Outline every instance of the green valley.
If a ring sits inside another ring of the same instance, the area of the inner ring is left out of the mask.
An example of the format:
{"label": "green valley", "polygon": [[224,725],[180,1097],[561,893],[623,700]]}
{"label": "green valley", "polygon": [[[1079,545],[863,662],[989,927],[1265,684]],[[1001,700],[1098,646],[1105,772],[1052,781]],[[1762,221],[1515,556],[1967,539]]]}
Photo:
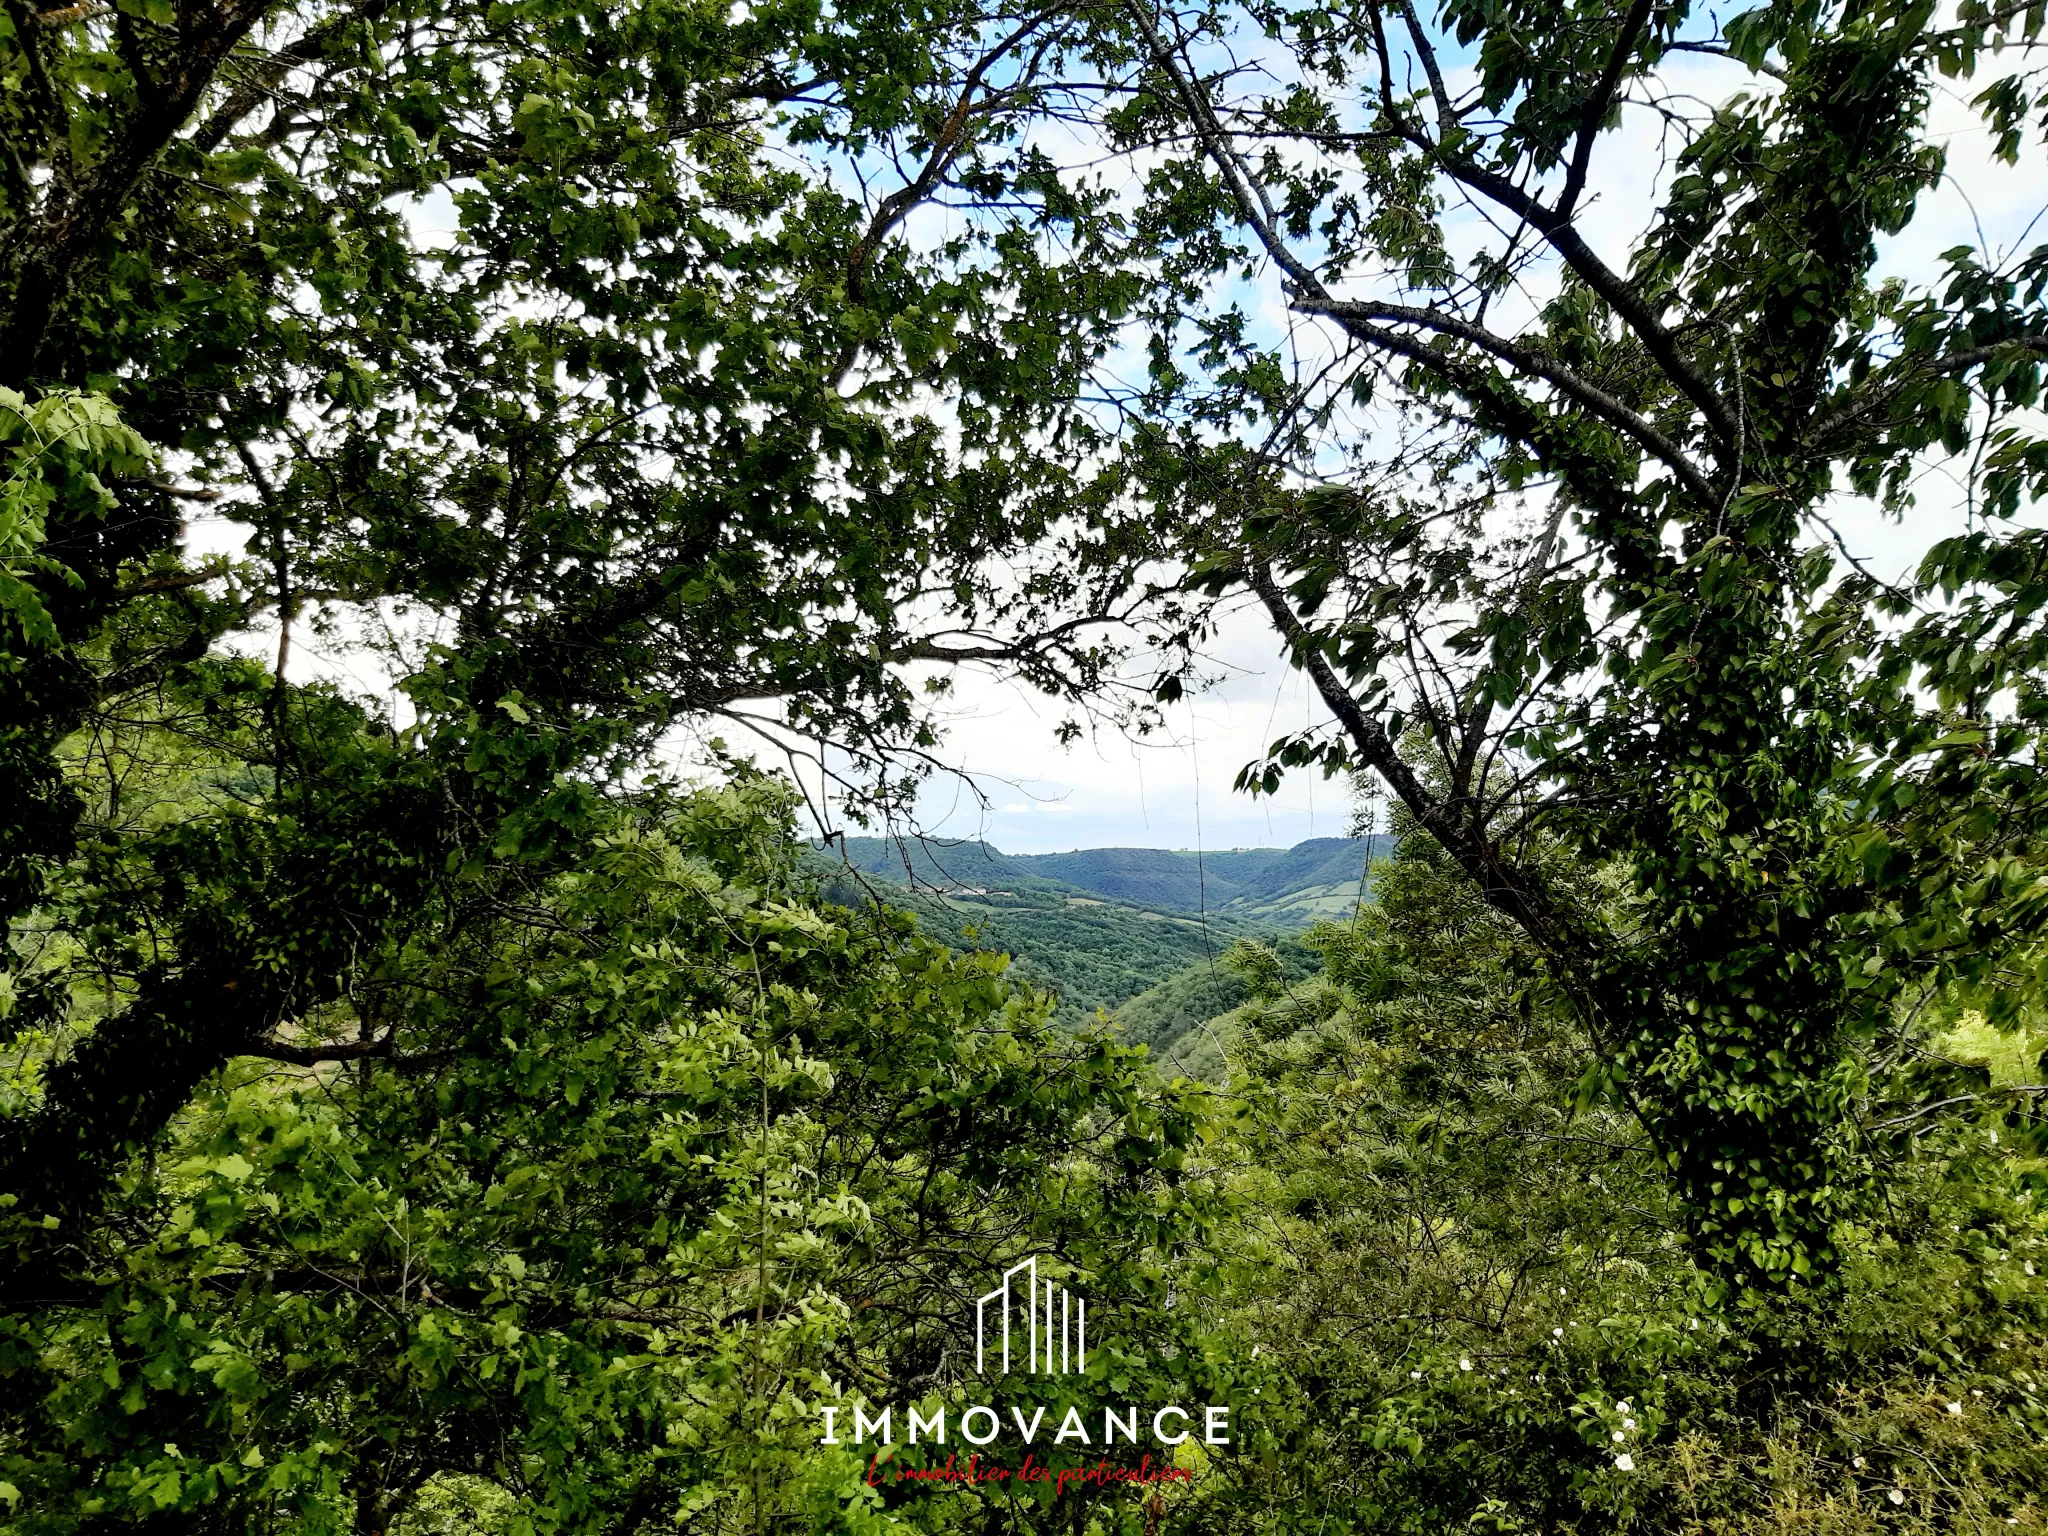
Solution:
{"label": "green valley", "polygon": [[[853,906],[874,898],[917,912],[927,933],[959,946],[1009,953],[1021,976],[1058,994],[1060,1021],[1078,1027],[1100,1010],[1116,1012],[1133,1042],[1164,1046],[1204,1019],[1239,1005],[1247,995],[1222,958],[1243,937],[1272,942],[1294,935],[1314,921],[1354,910],[1361,900],[1361,880],[1370,859],[1382,855],[1385,839],[1314,838],[1289,848],[1235,849],[1221,852],[1112,848],[1034,855],[1007,854],[986,843],[906,838],[848,838],[814,856],[839,864],[828,890],[833,899]],[[1121,1012],[1164,988],[1167,992],[1127,1020]]]}

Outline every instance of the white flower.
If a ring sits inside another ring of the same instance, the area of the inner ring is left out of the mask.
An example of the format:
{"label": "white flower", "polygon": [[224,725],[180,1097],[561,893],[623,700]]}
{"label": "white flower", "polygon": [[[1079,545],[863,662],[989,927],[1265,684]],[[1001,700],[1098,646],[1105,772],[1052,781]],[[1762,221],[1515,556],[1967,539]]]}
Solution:
{"label": "white flower", "polygon": [[1962,1414],[1963,1410],[1963,1404],[1959,1401],[1952,1401],[1946,1404],[1946,1411],[1953,1416],[1958,1416]]}
{"label": "white flower", "polygon": [[1906,1497],[1903,1491],[1897,1488],[1893,1488],[1888,1492],[1887,1497],[1890,1502],[1895,1505],[1904,1505]]}
{"label": "white flower", "polygon": [[1461,1358],[1459,1363],[1461,1371],[1469,1372],[1474,1368],[1469,1358]]}
{"label": "white flower", "polygon": [[1611,1439],[1614,1443],[1620,1443],[1624,1441],[1625,1437],[1624,1432],[1617,1430],[1612,1432]]}
{"label": "white flower", "polygon": [[1633,1431],[1636,1427],[1636,1421],[1631,1417],[1625,1417],[1623,1421],[1623,1429]]}
{"label": "white flower", "polygon": [[1632,1472],[1635,1468],[1635,1464],[1631,1455],[1625,1452],[1615,1457],[1614,1464],[1616,1469],[1625,1472]]}
{"label": "white flower", "polygon": [[2036,1273],[2033,1261],[2029,1260],[2024,1262],[2024,1271],[2028,1276],[2032,1276]]}
{"label": "white flower", "polygon": [[1553,1337],[1561,1339],[1564,1335],[1564,1331],[1560,1326],[1553,1328]]}
{"label": "white flower", "polygon": [[1620,1401],[1615,1405],[1617,1411],[1626,1414],[1632,1412],[1632,1404],[1630,1400],[1625,1399]]}
{"label": "white flower", "polygon": [[1858,1456],[1853,1459],[1853,1467],[1857,1469],[1861,1469],[1866,1465],[1864,1457]]}
{"label": "white flower", "polygon": [[1983,1396],[1981,1389],[1971,1389],[1971,1396],[1979,1398]]}

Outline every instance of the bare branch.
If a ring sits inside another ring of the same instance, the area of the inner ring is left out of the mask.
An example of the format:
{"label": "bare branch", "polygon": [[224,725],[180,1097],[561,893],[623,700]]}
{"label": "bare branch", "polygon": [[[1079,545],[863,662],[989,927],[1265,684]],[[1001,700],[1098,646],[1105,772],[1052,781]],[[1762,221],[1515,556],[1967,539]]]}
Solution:
{"label": "bare branch", "polygon": [[1325,653],[1322,640],[1304,626],[1265,561],[1247,562],[1244,575],[1359,755],[1377,773],[1476,884],[1484,899],[1520,926],[1558,965],[1583,967],[1589,964],[1594,946],[1591,935],[1523,872],[1511,864],[1471,813],[1478,809],[1475,800],[1445,801],[1431,794],[1399,752],[1382,724],[1362,708]]}
{"label": "bare branch", "polygon": [[1634,0],[1622,21],[1603,74],[1582,108],[1573,157],[1555,205],[1558,218],[1570,218],[1585,185],[1593,148],[1614,101],[1626,64],[1649,19],[1654,0]]}
{"label": "bare branch", "polygon": [[[1675,41],[1665,45],[1665,52],[1688,52],[1735,60],[1736,56],[1723,44],[1715,42],[1689,41]],[[1782,82],[1788,77],[1783,69],[1766,61],[1739,60],[1746,65]]]}
{"label": "bare branch", "polygon": [[2048,1086],[2028,1085],[2010,1085],[1981,1094],[1965,1094],[1927,1103],[1906,1114],[1870,1125],[1865,1129],[1872,1131],[1895,1129],[1946,1109],[1965,1104],[2030,1095],[2048,1095]]}
{"label": "bare branch", "polygon": [[[1691,400],[1730,453],[1737,448],[1741,431],[1725,400],[1679,351],[1675,336],[1626,279],[1599,259],[1572,225],[1570,215],[1550,208],[1504,176],[1447,153],[1417,126],[1393,112],[1390,94],[1386,104],[1397,133],[1433,157],[1450,176],[1532,226],[1626,323],[1677,388]],[[1147,37],[1155,63],[1168,76],[1187,110],[1204,149],[1221,174],[1238,209],[1272,259],[1311,298],[1329,300],[1327,287],[1281,235],[1269,200],[1233,145],[1205,96],[1160,33],[1145,0],[1130,0],[1130,12]],[[1707,480],[1668,436],[1660,433],[1665,449],[1652,449],[1685,479],[1688,490],[1708,501],[1716,500]],[[1418,20],[1404,0],[1401,8],[1437,92],[1445,87]],[[1384,56],[1382,93],[1392,92]],[[1411,358],[1411,349],[1395,348]]]}
{"label": "bare branch", "polygon": [[115,7],[100,0],[83,0],[80,3],[29,15],[29,25],[42,29],[55,29],[92,20],[111,13]]}
{"label": "bare branch", "polygon": [[394,1037],[388,1034],[367,1040],[324,1042],[310,1045],[267,1037],[253,1041],[234,1053],[301,1066],[309,1066],[391,1057]]}
{"label": "bare branch", "polygon": [[181,486],[161,479],[140,479],[120,482],[135,485],[158,492],[176,499],[204,503],[220,501],[225,493],[217,489]]}
{"label": "bare branch", "polygon": [[1452,121],[1451,100],[1435,51],[1409,0],[1397,0],[1397,5],[1428,80],[1432,96],[1432,105],[1440,131]]}
{"label": "bare branch", "polygon": [[1676,337],[1627,279],[1603,262],[1577,232],[1570,220],[1500,174],[1443,152],[1436,144],[1418,135],[1416,142],[1434,156],[1450,176],[1524,220],[1541,235],[1583,281],[1631,328],[1671,381],[1699,409],[1727,452],[1734,454],[1741,435],[1735,417],[1720,393],[1679,351]]}
{"label": "bare branch", "polygon": [[224,577],[229,573],[225,567],[214,567],[197,571],[167,572],[143,577],[116,590],[115,598],[124,599],[158,593],[190,589]]}
{"label": "bare branch", "polygon": [[1235,150],[1207,100],[1183,68],[1177,55],[1167,46],[1143,0],[1134,0],[1129,10],[1146,34],[1155,63],[1170,79],[1194,122],[1198,139],[1223,178],[1242,217],[1250,224],[1273,260],[1304,289],[1318,296],[1328,293],[1315,273],[1299,258],[1279,232],[1270,202]]}

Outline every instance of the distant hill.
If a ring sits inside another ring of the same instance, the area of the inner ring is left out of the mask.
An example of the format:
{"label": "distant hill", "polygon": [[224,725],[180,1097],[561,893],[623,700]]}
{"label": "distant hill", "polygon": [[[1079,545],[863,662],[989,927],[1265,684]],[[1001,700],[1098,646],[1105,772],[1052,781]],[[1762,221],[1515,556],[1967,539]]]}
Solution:
{"label": "distant hill", "polygon": [[[1103,848],[1051,854],[1016,856],[1013,861],[1023,872],[1040,875],[1108,898],[1171,910],[1198,911],[1203,908],[1204,865],[1193,854],[1159,849],[1133,848]],[[1207,907],[1221,907],[1238,891],[1211,868],[1206,871]]]}
{"label": "distant hill", "polygon": [[[1239,936],[1286,940],[1316,919],[1351,911],[1361,899],[1361,880],[1369,859],[1386,853],[1386,839],[1323,838],[1283,848],[1196,851],[1112,848],[1039,855],[1009,855],[985,842],[850,837],[816,854],[821,873],[839,872],[829,888],[833,899],[855,903],[874,893],[918,913],[927,931],[952,943],[1009,952],[1021,975],[1060,994],[1062,1019],[1078,1025],[1100,1009],[1114,1011],[1176,976],[1191,995],[1151,1000],[1123,1023],[1134,1039],[1177,1034],[1195,1018],[1233,1006],[1211,1007],[1239,988],[1233,977],[1209,977],[1213,961]],[[1201,980],[1182,974],[1199,966]]]}
{"label": "distant hill", "polygon": [[827,859],[842,860],[859,872],[900,883],[946,891],[970,887],[985,887],[1026,877],[1028,872],[986,842],[917,838],[848,837],[821,851]]}
{"label": "distant hill", "polygon": [[1386,839],[1318,838],[1287,848],[1236,849],[1207,852],[1142,848],[1102,848],[1033,855],[1007,854],[985,842],[851,837],[844,840],[845,861],[866,874],[935,890],[983,892],[1002,888],[1050,890],[1055,884],[1079,893],[1166,911],[1197,912],[1229,908],[1278,915],[1289,906],[1318,907],[1355,900],[1367,861],[1384,855]]}

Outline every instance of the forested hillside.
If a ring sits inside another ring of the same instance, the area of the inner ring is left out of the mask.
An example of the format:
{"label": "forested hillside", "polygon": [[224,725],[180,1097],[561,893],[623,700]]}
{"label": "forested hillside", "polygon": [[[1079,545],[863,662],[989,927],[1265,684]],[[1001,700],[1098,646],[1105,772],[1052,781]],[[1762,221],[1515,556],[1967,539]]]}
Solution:
{"label": "forested hillside", "polygon": [[[1057,998],[1057,1018],[1068,1027],[1082,1027],[1101,1010],[1112,1010],[1165,977],[1191,965],[1207,965],[1244,932],[1278,933],[1270,928],[1249,929],[1243,921],[1218,912],[1208,917],[1068,894],[1069,887],[983,896],[923,892],[880,886],[882,899],[917,916],[924,932],[957,947],[1012,955],[1018,976],[1051,992]],[[863,906],[875,899],[876,889],[862,891],[838,881],[827,887],[832,898]]]}
{"label": "forested hillside", "polygon": [[[1286,988],[1306,981],[1320,969],[1322,956],[1305,946],[1297,934],[1263,942],[1256,937],[1172,974],[1119,1006],[1113,1015],[1117,1039],[1145,1047],[1157,1071],[1199,1079],[1219,1079],[1227,1075],[1227,1053],[1236,1042],[1236,1012],[1276,979]],[[1269,952],[1278,968],[1262,961]]]}
{"label": "forested hillside", "polygon": [[[2048,1536],[2048,243],[2048,6],[1988,0],[1383,0],[1005,5],[1001,0],[6,0],[0,19],[0,1536]],[[1010,759],[1105,732],[1194,741],[1231,715],[1245,797],[1321,774],[1386,841],[1056,854],[815,838],[823,827],[906,828],[977,732]]]}
{"label": "forested hillside", "polygon": [[[1117,848],[1044,855],[1007,855],[985,843],[848,837],[813,859],[832,898],[854,904],[880,897],[919,914],[929,932],[960,945],[990,949],[1015,956],[1018,974],[1058,996],[1058,1017],[1072,1027],[1123,1004],[1192,966],[1209,972],[1237,938],[1281,941],[1320,918],[1356,909],[1368,861],[1387,846],[1385,839],[1315,839],[1288,849],[1245,849],[1219,853]],[[866,886],[832,872],[847,866],[880,883]],[[1136,1042],[1155,1040],[1150,1029],[1130,1037]]]}

